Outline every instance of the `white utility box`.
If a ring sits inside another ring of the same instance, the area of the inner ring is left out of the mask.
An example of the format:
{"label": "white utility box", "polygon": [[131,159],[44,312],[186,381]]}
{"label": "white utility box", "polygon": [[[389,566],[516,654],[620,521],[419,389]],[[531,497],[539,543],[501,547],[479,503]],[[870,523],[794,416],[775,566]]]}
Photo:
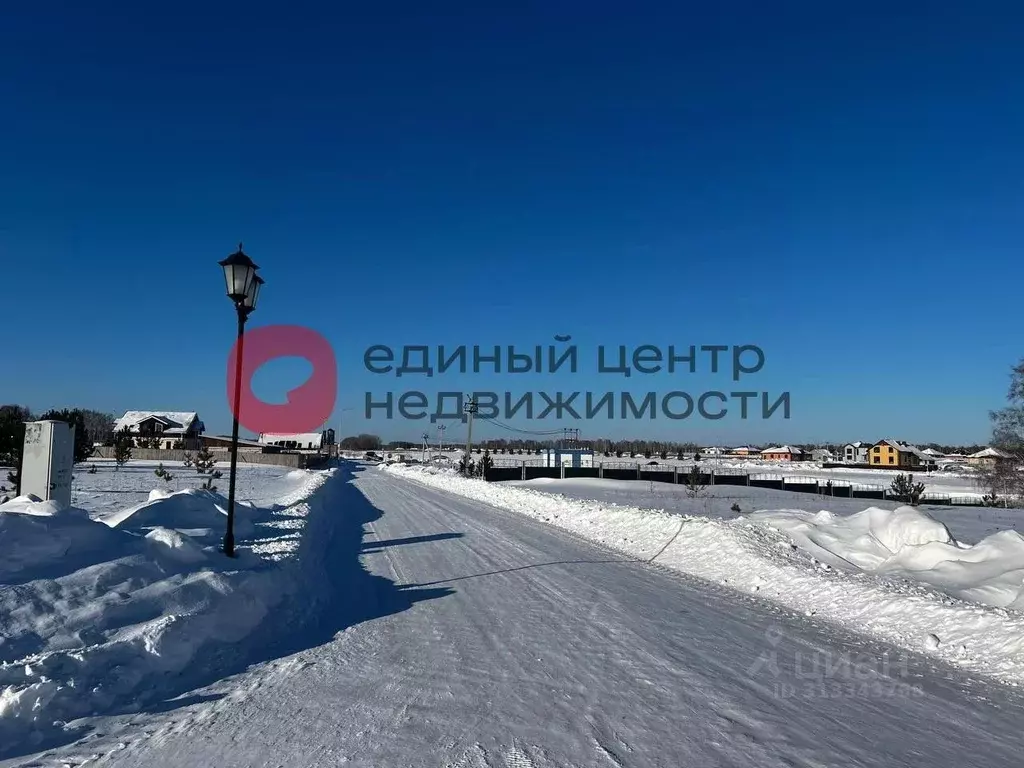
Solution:
{"label": "white utility box", "polygon": [[65,422],[52,420],[26,422],[26,428],[20,488],[21,495],[32,494],[43,500],[53,500],[66,507],[70,507],[74,453],[74,442],[75,426]]}

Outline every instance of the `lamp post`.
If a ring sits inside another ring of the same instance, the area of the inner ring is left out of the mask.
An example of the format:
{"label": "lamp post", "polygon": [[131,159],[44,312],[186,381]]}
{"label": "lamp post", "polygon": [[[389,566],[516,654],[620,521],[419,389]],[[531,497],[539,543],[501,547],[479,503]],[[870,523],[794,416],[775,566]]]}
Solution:
{"label": "lamp post", "polygon": [[255,310],[260,288],[265,281],[257,274],[258,267],[242,250],[242,243],[239,243],[238,251],[219,262],[224,272],[228,297],[234,304],[237,316],[237,350],[233,410],[233,419],[227,524],[223,547],[224,553],[229,557],[234,557],[234,514],[241,386],[244,333],[244,325],[250,313]]}

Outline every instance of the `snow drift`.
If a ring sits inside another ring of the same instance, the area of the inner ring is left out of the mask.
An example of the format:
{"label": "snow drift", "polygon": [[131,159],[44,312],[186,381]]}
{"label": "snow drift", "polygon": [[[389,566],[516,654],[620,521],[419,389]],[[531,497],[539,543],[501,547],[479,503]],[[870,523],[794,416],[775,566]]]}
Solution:
{"label": "snow drift", "polygon": [[[223,535],[227,514],[226,504],[221,497],[210,491],[191,488],[172,493],[159,489],[152,490],[148,501],[97,518],[112,528],[141,532],[157,527],[163,527],[191,531],[194,538],[215,539]],[[252,517],[255,509],[251,504],[235,502],[235,533],[238,538],[249,538],[254,532]]]}
{"label": "snow drift", "polygon": [[925,653],[1005,682],[1024,682],[1024,614],[1018,612],[1024,562],[1024,541],[1013,531],[1002,531],[971,547],[956,542],[944,525],[913,508],[869,509],[848,518],[799,510],[776,510],[725,520],[564,497],[545,492],[462,478],[451,470],[397,465],[381,468],[417,482],[532,517],[638,559],[723,584],[759,599],[765,599],[902,647]]}
{"label": "snow drift", "polygon": [[126,538],[104,526],[93,523],[83,511],[72,508],[63,509],[52,501],[41,502],[36,497],[20,496],[0,505],[0,583],[29,581],[69,567],[83,566],[114,552],[125,553],[130,544]]}
{"label": "snow drift", "polygon": [[883,578],[917,581],[956,597],[986,605],[1020,610],[1024,609],[1024,537],[1014,530],[999,531],[972,546],[956,541],[946,526],[913,507],[901,507],[891,511],[872,507],[853,515],[838,518],[827,511],[812,513],[800,510],[775,510],[758,512],[747,519],[782,531],[799,547],[821,561],[839,569],[868,572]]}
{"label": "snow drift", "polygon": [[331,470],[289,476],[284,488],[287,506],[275,504],[263,509],[244,504],[238,514],[239,557],[228,559],[218,549],[225,518],[223,498],[207,491],[153,492],[148,501],[94,521],[79,509],[66,509],[23,496],[0,505],[0,752],[43,740],[47,731],[79,718],[166,694],[168,683],[193,670],[197,661],[215,655],[210,649],[230,647],[259,627],[272,609],[304,585],[297,568],[270,562],[257,554],[262,535],[277,536],[276,520],[283,519],[293,526],[317,509],[320,489],[335,472]]}

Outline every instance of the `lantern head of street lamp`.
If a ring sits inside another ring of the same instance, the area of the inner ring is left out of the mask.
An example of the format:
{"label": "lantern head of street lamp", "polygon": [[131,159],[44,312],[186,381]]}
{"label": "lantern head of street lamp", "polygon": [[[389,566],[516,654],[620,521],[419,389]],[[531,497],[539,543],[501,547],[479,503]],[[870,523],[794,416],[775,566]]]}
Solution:
{"label": "lantern head of street lamp", "polygon": [[241,304],[242,309],[247,315],[255,310],[261,286],[265,281],[256,273],[250,283],[246,295]]}
{"label": "lantern head of street lamp", "polygon": [[[253,284],[258,267],[242,250],[242,244],[240,243],[237,251],[218,263],[224,270],[228,297],[237,305],[241,306],[245,304],[254,288]],[[256,293],[252,293],[252,303],[255,307]]]}

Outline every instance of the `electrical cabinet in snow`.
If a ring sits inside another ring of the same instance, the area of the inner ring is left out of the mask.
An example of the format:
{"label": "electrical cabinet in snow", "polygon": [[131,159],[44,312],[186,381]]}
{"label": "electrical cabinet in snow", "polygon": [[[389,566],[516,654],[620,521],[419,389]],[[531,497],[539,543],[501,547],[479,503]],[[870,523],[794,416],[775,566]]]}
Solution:
{"label": "electrical cabinet in snow", "polygon": [[71,506],[71,492],[74,452],[75,426],[61,421],[46,420],[26,423],[20,490],[21,495],[31,494],[43,500],[53,500],[66,507]]}

